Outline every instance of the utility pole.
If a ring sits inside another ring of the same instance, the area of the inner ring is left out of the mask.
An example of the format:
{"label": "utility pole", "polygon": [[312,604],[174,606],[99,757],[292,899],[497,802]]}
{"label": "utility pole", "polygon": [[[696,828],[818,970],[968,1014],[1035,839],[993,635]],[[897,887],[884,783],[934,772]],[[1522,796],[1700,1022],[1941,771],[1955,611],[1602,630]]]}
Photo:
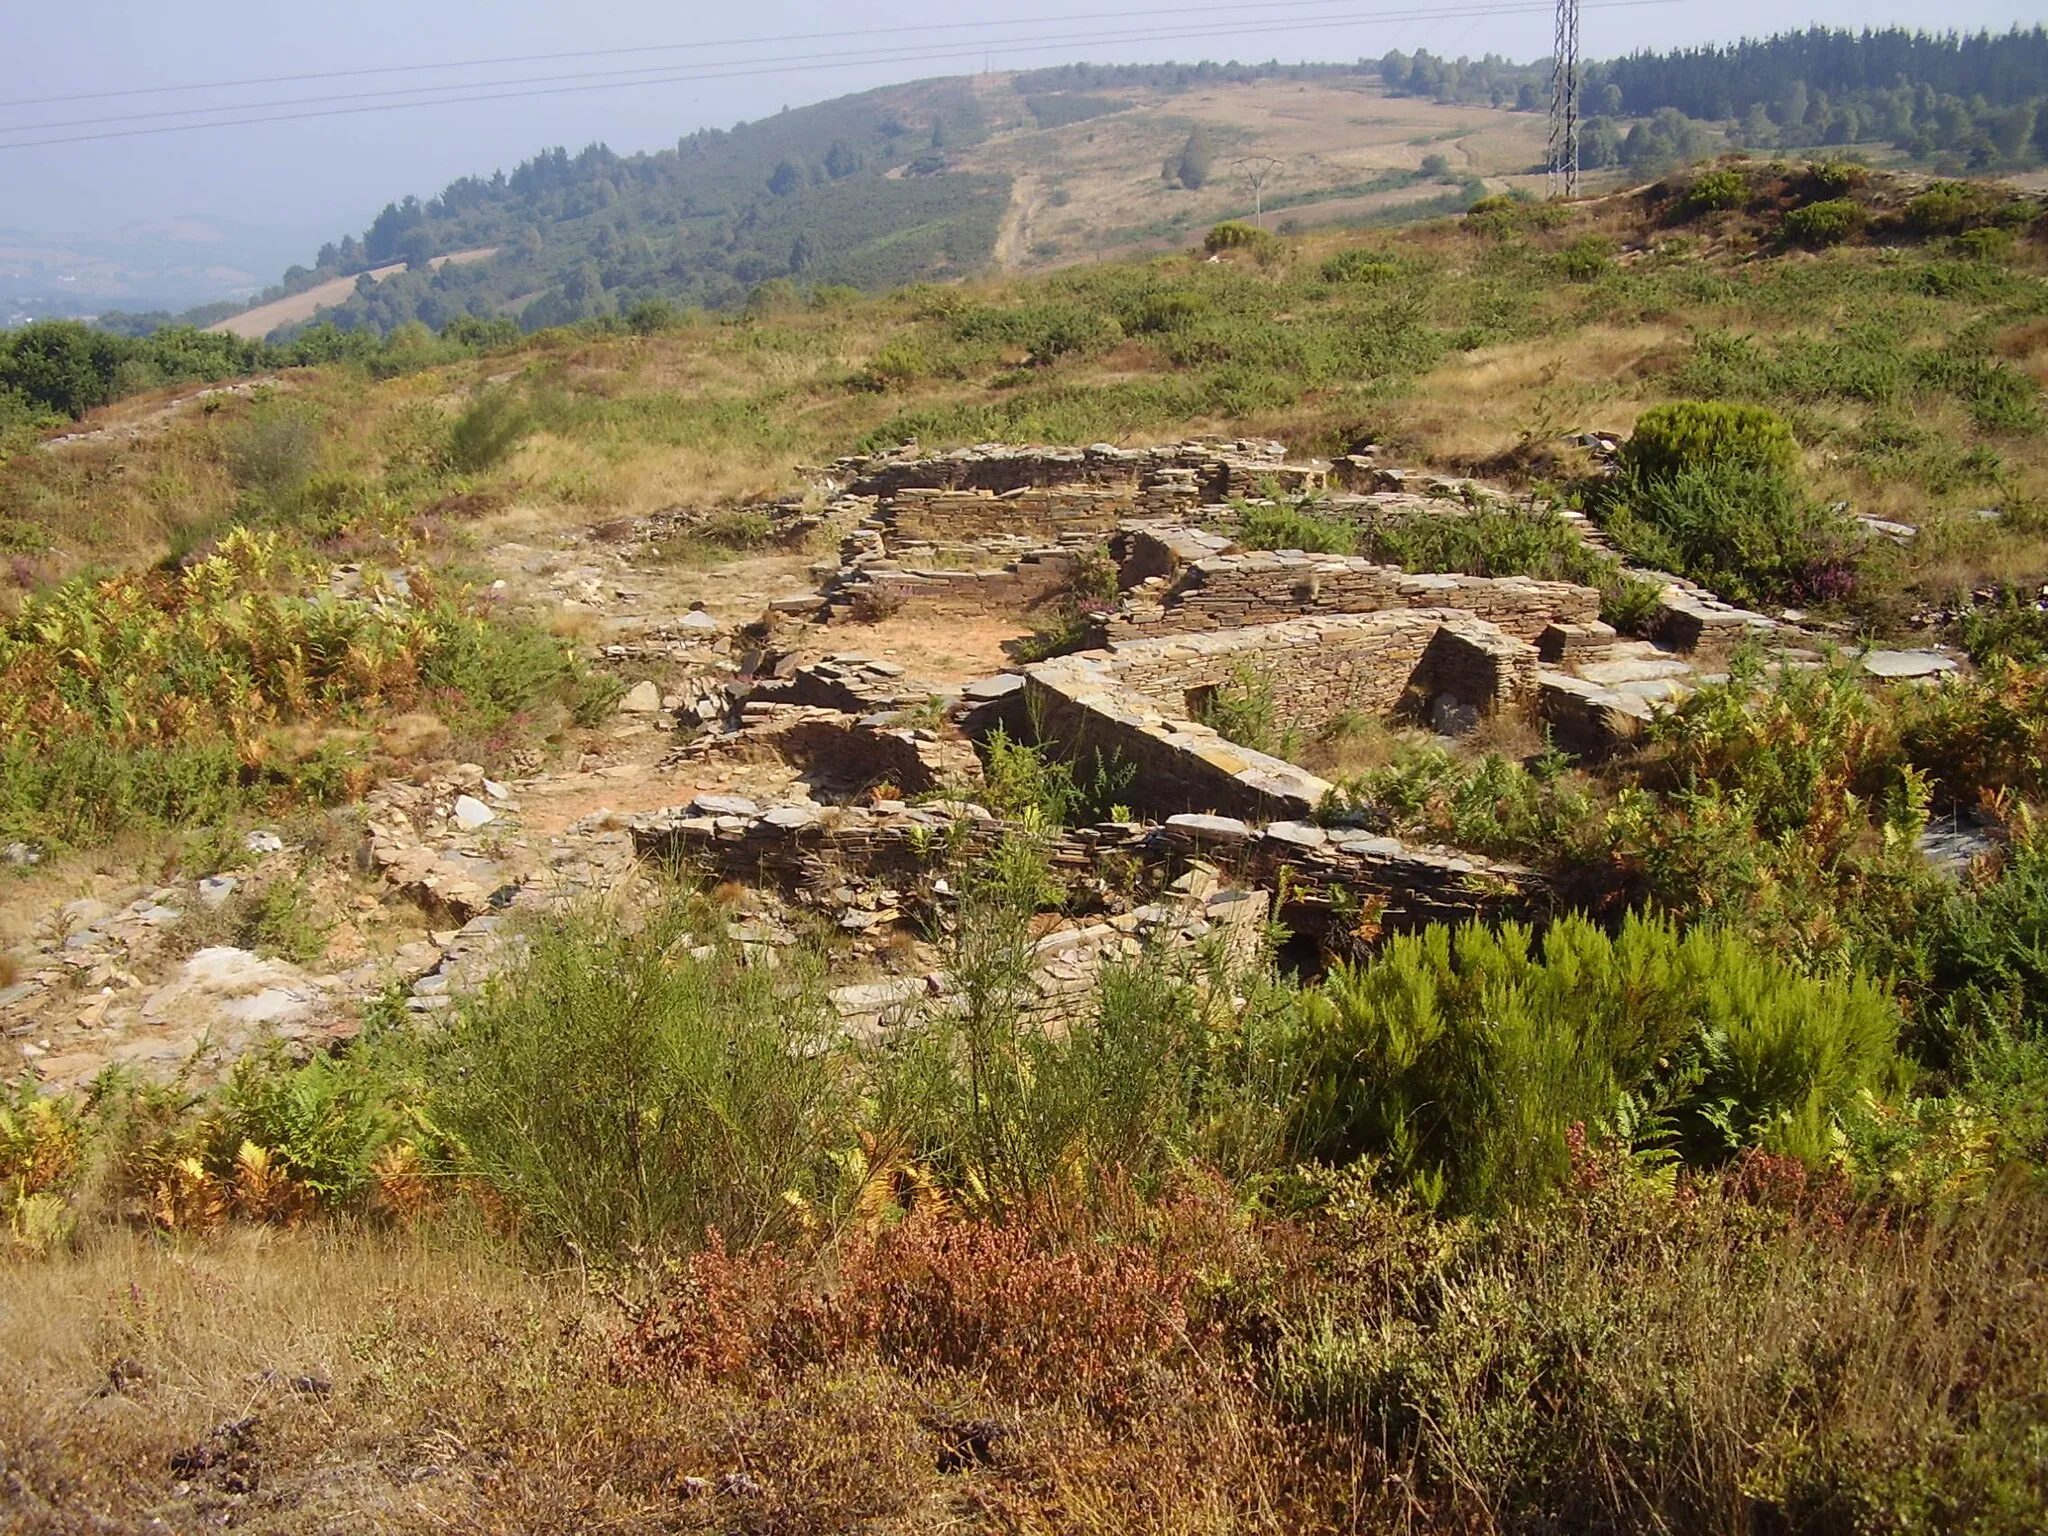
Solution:
{"label": "utility pole", "polygon": [[1232,166],[1247,183],[1255,199],[1254,226],[1260,228],[1263,200],[1263,188],[1284,166],[1284,162],[1271,156],[1252,156],[1233,161]]}
{"label": "utility pole", "polygon": [[1546,184],[1549,196],[1576,197],[1580,188],[1580,0],[1557,0],[1552,92]]}

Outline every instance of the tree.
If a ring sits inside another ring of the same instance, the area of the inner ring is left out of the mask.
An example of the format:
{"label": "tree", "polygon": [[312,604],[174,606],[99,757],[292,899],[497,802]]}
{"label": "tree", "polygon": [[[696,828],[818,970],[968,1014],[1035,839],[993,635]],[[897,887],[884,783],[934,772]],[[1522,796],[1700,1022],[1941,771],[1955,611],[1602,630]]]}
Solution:
{"label": "tree", "polygon": [[1214,153],[1205,129],[1198,126],[1191,131],[1179,157],[1175,175],[1182,186],[1191,190],[1198,190],[1208,181],[1213,171]]}
{"label": "tree", "polygon": [[1516,103],[1516,110],[1524,112],[1534,112],[1540,109],[1539,97],[1536,88],[1532,83],[1524,82],[1518,88]]}
{"label": "tree", "polygon": [[2018,158],[2024,153],[2035,132],[2036,122],[2036,107],[2031,103],[2025,103],[1991,115],[1986,122],[1990,136],[2000,155],[2008,159]]}
{"label": "tree", "polygon": [[1782,127],[1797,127],[1805,122],[1809,105],[1808,89],[1804,80],[1792,80],[1779,96],[1771,112],[1772,120]]}
{"label": "tree", "polygon": [[37,406],[75,417],[110,400],[114,374],[133,346],[123,338],[72,321],[35,322],[10,334],[0,333],[0,396],[13,391]]}
{"label": "tree", "polygon": [[833,180],[843,179],[856,173],[860,168],[860,158],[844,139],[834,141],[828,150],[824,163],[827,174]]}
{"label": "tree", "polygon": [[430,232],[425,227],[416,227],[405,232],[397,241],[392,253],[395,258],[404,262],[409,271],[426,270],[430,265],[434,253],[434,242]]}
{"label": "tree", "polygon": [[1601,87],[1598,99],[1600,113],[1610,117],[1619,115],[1623,108],[1623,93],[1618,85],[1609,82]]}
{"label": "tree", "polygon": [[774,196],[785,197],[793,195],[803,183],[802,174],[797,166],[785,158],[777,166],[768,183],[768,188]]}

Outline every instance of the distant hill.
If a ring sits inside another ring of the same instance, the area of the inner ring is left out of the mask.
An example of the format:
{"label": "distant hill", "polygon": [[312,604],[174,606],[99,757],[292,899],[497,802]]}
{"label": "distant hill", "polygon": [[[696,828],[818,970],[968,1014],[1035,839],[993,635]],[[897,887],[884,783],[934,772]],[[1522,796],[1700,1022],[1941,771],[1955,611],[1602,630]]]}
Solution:
{"label": "distant hill", "polygon": [[[1214,221],[1252,211],[1248,165],[1273,160],[1257,201],[1283,226],[1379,223],[1455,210],[1538,169],[1543,156],[1546,70],[1490,56],[1476,61],[1397,52],[1348,65],[1073,65],[1014,74],[938,79],[880,89],[681,139],[673,149],[622,156],[601,145],[544,151],[509,173],[459,179],[436,196],[389,204],[365,232],[330,244],[226,326],[243,335],[324,321],[383,334],[412,321],[437,330],[460,316],[513,317],[527,331],[632,311],[653,302],[730,309],[766,280],[878,290],[997,268],[1020,271],[1169,247]],[[1731,146],[1769,152],[1831,146],[1876,163],[1917,163],[1950,175],[2027,171],[2048,158],[2048,29],[1973,35],[1811,30],[1730,46],[1642,54],[1590,66],[1583,161],[1589,170],[1639,176]]]}
{"label": "distant hill", "polygon": [[[1255,88],[1313,93],[1282,128],[1299,138],[1289,179],[1295,199],[1392,196],[1436,213],[1480,194],[1468,173],[1405,197],[1429,152],[1408,140],[1457,138],[1475,125],[1442,122],[1422,104],[1393,116],[1368,114],[1360,97],[1381,97],[1374,65],[1061,67],[1002,76],[947,78],[885,88],[682,138],[674,149],[622,156],[602,145],[545,151],[507,173],[461,179],[428,199],[389,204],[363,235],[331,243],[263,298],[265,308],[225,323],[244,335],[274,314],[284,330],[319,316],[344,328],[387,332],[412,320],[437,329],[461,315],[515,316],[526,330],[628,312],[650,301],[718,308],[739,305],[760,282],[779,278],[872,290],[957,278],[996,264],[1016,268],[1059,264],[1043,238],[1019,243],[1029,210],[1014,196],[1023,180],[1045,195],[1047,169],[1071,160],[1076,215],[1113,192],[1112,246],[1137,249],[1252,205],[1225,165],[1213,178],[1161,176],[1162,158],[1180,162],[1186,139],[1205,120],[1220,153],[1266,148],[1265,107],[1216,101]],[[1540,133],[1518,120],[1487,163],[1500,171],[1526,171],[1540,151]],[[493,249],[492,259],[441,265],[441,257]],[[1363,160],[1321,150],[1373,151]]]}

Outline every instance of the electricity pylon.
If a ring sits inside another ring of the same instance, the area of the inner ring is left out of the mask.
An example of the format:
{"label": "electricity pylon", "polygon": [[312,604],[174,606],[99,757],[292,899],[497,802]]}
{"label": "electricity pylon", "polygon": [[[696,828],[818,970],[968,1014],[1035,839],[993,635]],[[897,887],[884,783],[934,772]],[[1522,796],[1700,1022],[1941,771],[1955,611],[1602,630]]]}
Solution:
{"label": "electricity pylon", "polygon": [[1580,165],[1580,105],[1579,0],[1557,0],[1551,109],[1546,183],[1549,196],[1575,197],[1579,191]]}

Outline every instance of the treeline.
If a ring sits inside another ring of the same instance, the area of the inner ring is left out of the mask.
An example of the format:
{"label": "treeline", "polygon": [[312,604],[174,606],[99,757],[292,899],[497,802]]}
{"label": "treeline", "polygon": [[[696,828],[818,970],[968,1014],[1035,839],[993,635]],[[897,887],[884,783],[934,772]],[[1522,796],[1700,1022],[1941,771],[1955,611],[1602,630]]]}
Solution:
{"label": "treeline", "polygon": [[[1652,169],[1705,153],[1719,140],[1753,149],[1800,149],[1885,142],[1947,174],[2020,168],[2048,157],[2048,29],[2039,26],[1997,34],[1933,34],[1898,28],[1857,32],[1820,27],[1729,45],[1637,54],[1587,67],[1583,164],[1595,169],[1615,165]],[[1528,111],[1549,109],[1549,64],[1520,65],[1493,55],[1477,60],[1393,51],[1379,60],[1378,73],[1390,92]]]}
{"label": "treeline", "polygon": [[381,373],[396,373],[516,342],[521,334],[515,321],[462,317],[436,336],[417,326],[384,337],[322,324],[281,345],[180,325],[161,328],[144,337],[124,336],[75,321],[43,321],[0,334],[0,428],[76,417],[131,394],[181,383],[217,382],[275,369],[349,361]]}

